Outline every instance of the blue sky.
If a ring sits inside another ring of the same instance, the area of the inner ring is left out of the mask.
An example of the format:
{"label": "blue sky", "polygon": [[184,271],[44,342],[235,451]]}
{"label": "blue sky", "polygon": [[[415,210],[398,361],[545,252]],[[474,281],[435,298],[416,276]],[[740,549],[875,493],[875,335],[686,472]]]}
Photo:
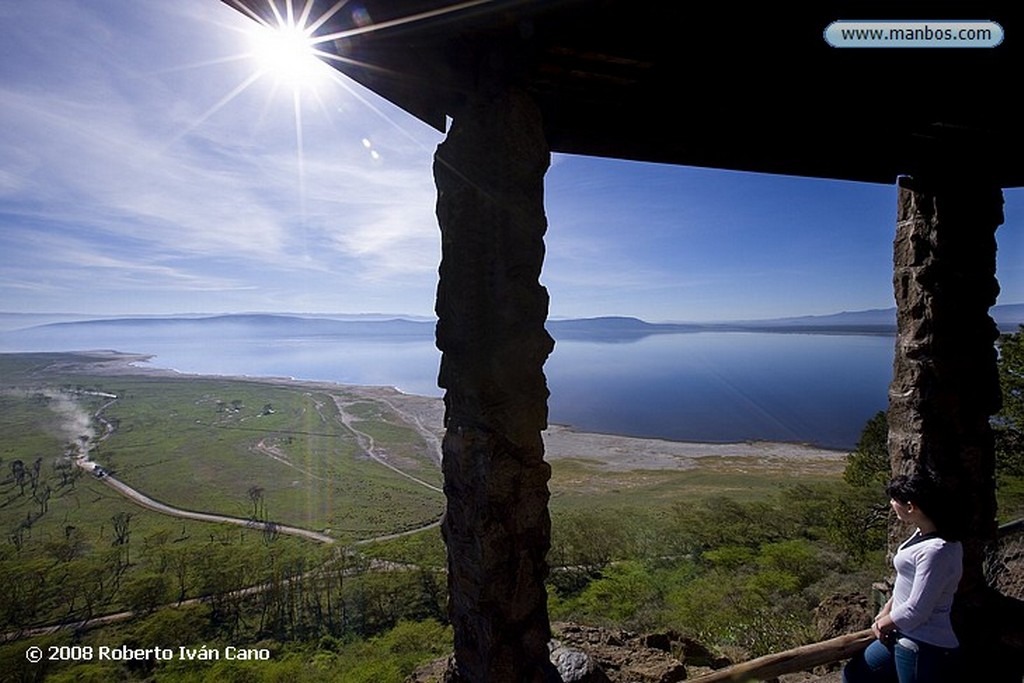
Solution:
{"label": "blue sky", "polygon": [[[343,78],[324,76],[300,90],[297,108],[292,87],[269,75],[253,80],[260,63],[252,57],[252,22],[217,0],[126,2],[122,0],[37,0],[0,5],[0,311],[115,315],[257,311],[324,313],[380,312],[431,315],[440,250],[430,163],[442,135]],[[890,306],[895,187],[759,175],[556,155],[547,177],[548,253],[543,275],[554,316],[635,315],[650,320],[717,320],[815,314]],[[999,232],[1000,303],[1024,302],[1024,192],[1007,191],[1007,220]]]}

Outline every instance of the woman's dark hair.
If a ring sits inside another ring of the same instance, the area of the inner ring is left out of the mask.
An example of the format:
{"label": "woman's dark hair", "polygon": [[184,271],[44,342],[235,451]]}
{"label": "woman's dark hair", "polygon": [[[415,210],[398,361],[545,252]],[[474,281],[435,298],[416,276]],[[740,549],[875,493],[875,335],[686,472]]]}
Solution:
{"label": "woman's dark hair", "polygon": [[937,482],[932,477],[922,474],[900,475],[892,479],[886,487],[886,492],[889,497],[905,504],[912,503],[917,507],[936,525],[939,536],[947,540],[955,540],[959,535],[960,522],[956,510],[955,499],[949,492],[944,492]]}

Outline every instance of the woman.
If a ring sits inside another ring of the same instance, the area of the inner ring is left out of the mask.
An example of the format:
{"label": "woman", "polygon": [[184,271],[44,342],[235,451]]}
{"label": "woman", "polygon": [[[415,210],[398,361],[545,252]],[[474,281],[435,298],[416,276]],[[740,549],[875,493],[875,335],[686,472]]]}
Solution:
{"label": "woman", "polygon": [[958,640],[952,628],[950,614],[953,598],[962,574],[962,545],[952,537],[952,525],[946,523],[943,503],[934,484],[922,475],[895,477],[886,488],[891,506],[901,521],[916,527],[914,534],[900,546],[893,560],[897,576],[892,596],[876,617],[872,627],[877,639],[860,655],[849,662],[843,672],[843,683],[939,683],[956,680],[955,668]]}

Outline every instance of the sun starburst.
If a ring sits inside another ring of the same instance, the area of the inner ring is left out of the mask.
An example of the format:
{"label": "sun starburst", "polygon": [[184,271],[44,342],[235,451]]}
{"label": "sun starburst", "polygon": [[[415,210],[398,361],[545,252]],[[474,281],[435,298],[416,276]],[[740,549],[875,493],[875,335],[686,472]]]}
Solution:
{"label": "sun starburst", "polygon": [[289,3],[289,12],[284,16],[276,15],[277,24],[254,23],[250,36],[251,54],[261,74],[274,78],[275,84],[296,88],[314,88],[329,77],[330,69],[324,64],[316,47],[317,41],[313,34],[313,29],[305,25],[305,12],[297,18],[293,14]]}

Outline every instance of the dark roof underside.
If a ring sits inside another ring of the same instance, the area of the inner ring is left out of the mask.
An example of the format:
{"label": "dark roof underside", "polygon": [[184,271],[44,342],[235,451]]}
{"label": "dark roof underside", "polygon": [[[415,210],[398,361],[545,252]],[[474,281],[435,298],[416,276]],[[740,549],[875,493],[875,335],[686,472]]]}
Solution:
{"label": "dark roof underside", "polygon": [[[973,176],[990,173],[1003,187],[1024,186],[1022,116],[1010,93],[1020,88],[1021,47],[1024,31],[1012,3],[960,2],[733,3],[674,0],[498,0],[455,4],[449,0],[351,0],[316,32],[344,34],[322,47],[346,60],[332,65],[435,128],[444,129],[446,115],[456,117],[469,97],[494,83],[516,83],[531,92],[541,107],[552,151],[726,169],[890,183],[900,174],[914,174],[943,163]],[[1000,22],[1006,34],[1002,45],[989,49],[835,49],[824,43],[823,30],[834,19],[982,19]],[[223,0],[242,11],[272,20],[267,0]],[[337,0],[314,0],[313,18],[338,5]],[[307,0],[292,0],[296,15]],[[284,15],[287,0],[275,0]]]}

